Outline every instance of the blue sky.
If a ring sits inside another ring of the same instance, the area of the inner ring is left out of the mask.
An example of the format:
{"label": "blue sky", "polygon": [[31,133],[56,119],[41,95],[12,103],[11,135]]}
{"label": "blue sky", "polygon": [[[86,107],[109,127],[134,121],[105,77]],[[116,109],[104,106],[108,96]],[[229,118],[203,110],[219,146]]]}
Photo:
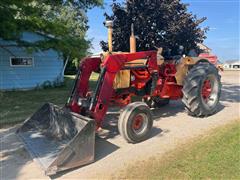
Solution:
{"label": "blue sky", "polygon": [[[240,59],[240,51],[239,47],[240,41],[239,37],[240,35],[240,0],[182,0],[182,2],[190,4],[188,9],[199,17],[205,17],[209,18],[201,26],[209,26],[210,30],[207,34],[207,38],[204,43],[212,49],[213,49],[213,53],[217,55],[221,61],[236,59]],[[88,12],[89,23],[88,38],[92,39],[93,48],[90,50],[95,53],[101,52],[101,49],[99,43],[102,40],[106,40],[107,36],[107,31],[103,24],[104,18],[103,14],[106,12],[111,13],[110,5],[112,1],[110,0],[104,0],[104,9],[98,8],[94,8]],[[120,2],[123,0],[117,0]]]}

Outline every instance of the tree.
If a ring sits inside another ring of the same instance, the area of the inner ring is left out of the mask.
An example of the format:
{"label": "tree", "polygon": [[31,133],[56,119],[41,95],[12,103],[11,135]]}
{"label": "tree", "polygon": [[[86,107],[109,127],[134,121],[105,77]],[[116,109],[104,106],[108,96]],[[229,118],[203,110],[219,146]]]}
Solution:
{"label": "tree", "polygon": [[[16,41],[19,46],[27,47],[28,49],[41,50],[52,48],[60,52],[65,56],[69,56],[72,58],[80,58],[86,55],[90,42],[84,38],[88,28],[87,23],[87,18],[85,14],[88,9],[102,4],[102,0],[53,0],[55,1],[49,0],[0,0],[0,38],[7,40],[11,40]],[[24,31],[28,31],[40,34],[45,37],[43,40],[33,43],[25,42],[21,40],[21,36]]]}
{"label": "tree", "polygon": [[[206,18],[201,18],[199,19],[194,15],[186,10],[188,5],[180,2],[180,0],[127,0],[125,3],[121,4],[114,1],[112,5],[112,15],[105,13],[106,19],[113,20],[114,24],[113,29],[114,29],[113,38],[113,47],[114,51],[129,51],[129,40],[131,23],[134,25],[135,33],[138,37],[137,44],[137,51],[151,50],[156,49],[153,47],[163,47],[165,55],[170,48],[172,55],[177,54],[180,45],[184,46],[184,53],[190,52],[188,50],[194,49],[198,50],[197,43],[202,43],[205,38],[206,38],[205,33],[208,29],[207,27],[202,29],[200,25]],[[108,51],[107,42],[101,41],[100,43],[104,51]]]}

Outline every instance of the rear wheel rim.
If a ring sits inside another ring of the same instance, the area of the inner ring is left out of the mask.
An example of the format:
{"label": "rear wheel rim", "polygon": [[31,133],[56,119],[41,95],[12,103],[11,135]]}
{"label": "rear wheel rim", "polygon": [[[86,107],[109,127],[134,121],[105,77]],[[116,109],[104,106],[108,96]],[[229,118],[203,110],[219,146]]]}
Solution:
{"label": "rear wheel rim", "polygon": [[219,86],[218,82],[217,77],[212,74],[211,74],[206,77],[206,78],[203,82],[201,90],[201,95],[202,101],[205,106],[214,107],[217,101],[218,97]]}
{"label": "rear wheel rim", "polygon": [[202,91],[202,96],[203,98],[206,102],[209,101],[209,98],[211,94],[212,90],[211,81],[208,79],[206,79],[203,84]]}
{"label": "rear wheel rim", "polygon": [[143,113],[140,113],[133,117],[132,125],[132,129],[134,133],[138,135],[141,134],[147,129],[148,119],[147,115]]}

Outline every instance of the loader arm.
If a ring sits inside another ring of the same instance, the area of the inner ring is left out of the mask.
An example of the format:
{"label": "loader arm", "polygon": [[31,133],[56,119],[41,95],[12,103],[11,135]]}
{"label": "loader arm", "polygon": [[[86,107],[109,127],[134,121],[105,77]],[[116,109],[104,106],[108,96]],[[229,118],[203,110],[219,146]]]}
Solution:
{"label": "loader arm", "polygon": [[[120,70],[125,69],[132,68],[127,66],[126,67],[126,63],[139,59],[148,59],[146,66],[149,72],[153,73],[158,71],[157,66],[156,51],[147,51],[143,52],[120,54],[115,54],[107,56],[101,64],[101,58],[87,58],[83,60],[80,66],[80,71],[81,71],[76,79],[76,83],[75,88],[71,97],[72,97],[68,106],[69,106],[72,111],[83,115],[83,108],[79,103],[79,98],[87,98],[88,87],[90,77],[92,72],[98,72],[101,66],[101,72],[97,84],[97,86],[91,98],[88,102],[87,115],[95,120],[97,127],[101,126],[104,117],[107,111],[109,103],[114,91],[113,87],[113,83],[116,75]],[[87,107],[85,107],[84,114]]]}
{"label": "loader arm", "polygon": [[101,58],[86,58],[82,60],[80,65],[79,68],[71,94],[69,98],[68,102],[66,106],[70,108],[72,112],[74,112],[80,114],[81,110],[81,108],[78,104],[79,97],[80,98],[87,98],[87,93],[89,89],[89,80],[92,73],[93,72],[100,72]]}

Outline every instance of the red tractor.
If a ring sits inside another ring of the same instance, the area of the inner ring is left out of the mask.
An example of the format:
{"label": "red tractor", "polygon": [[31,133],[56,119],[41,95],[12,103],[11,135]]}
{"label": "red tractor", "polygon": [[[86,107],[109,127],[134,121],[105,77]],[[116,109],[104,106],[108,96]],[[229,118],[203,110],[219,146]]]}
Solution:
{"label": "red tractor", "polygon": [[208,60],[208,61],[216,66],[220,71],[224,71],[222,63],[219,62],[221,61],[219,61],[217,56],[215,55],[214,55],[207,53],[202,53],[197,57],[201,57],[200,58]]}
{"label": "red tractor", "polygon": [[[196,58],[177,56],[170,57],[167,59],[161,56],[161,48],[156,51],[135,52],[135,41],[134,36],[131,36],[131,52],[111,52],[111,23],[108,23],[109,31],[109,48],[110,52],[105,53],[98,57],[88,57],[82,60],[79,69],[71,95],[65,108],[60,108],[50,104],[45,105],[29,119],[28,119],[18,131],[18,133],[32,155],[38,158],[44,167],[47,174],[53,174],[59,171],[86,164],[94,160],[94,152],[95,132],[100,128],[110,105],[124,107],[119,119],[118,124],[119,133],[128,142],[133,143],[137,143],[147,139],[152,128],[153,122],[151,108],[159,108],[172,100],[182,99],[188,113],[193,116],[200,117],[205,117],[213,114],[216,112],[219,101],[221,90],[220,76],[216,67],[207,60],[203,58]],[[93,72],[99,74],[96,87],[93,92],[89,91],[89,85],[90,77]],[[134,102],[132,100],[134,96],[140,97],[142,101]]]}

